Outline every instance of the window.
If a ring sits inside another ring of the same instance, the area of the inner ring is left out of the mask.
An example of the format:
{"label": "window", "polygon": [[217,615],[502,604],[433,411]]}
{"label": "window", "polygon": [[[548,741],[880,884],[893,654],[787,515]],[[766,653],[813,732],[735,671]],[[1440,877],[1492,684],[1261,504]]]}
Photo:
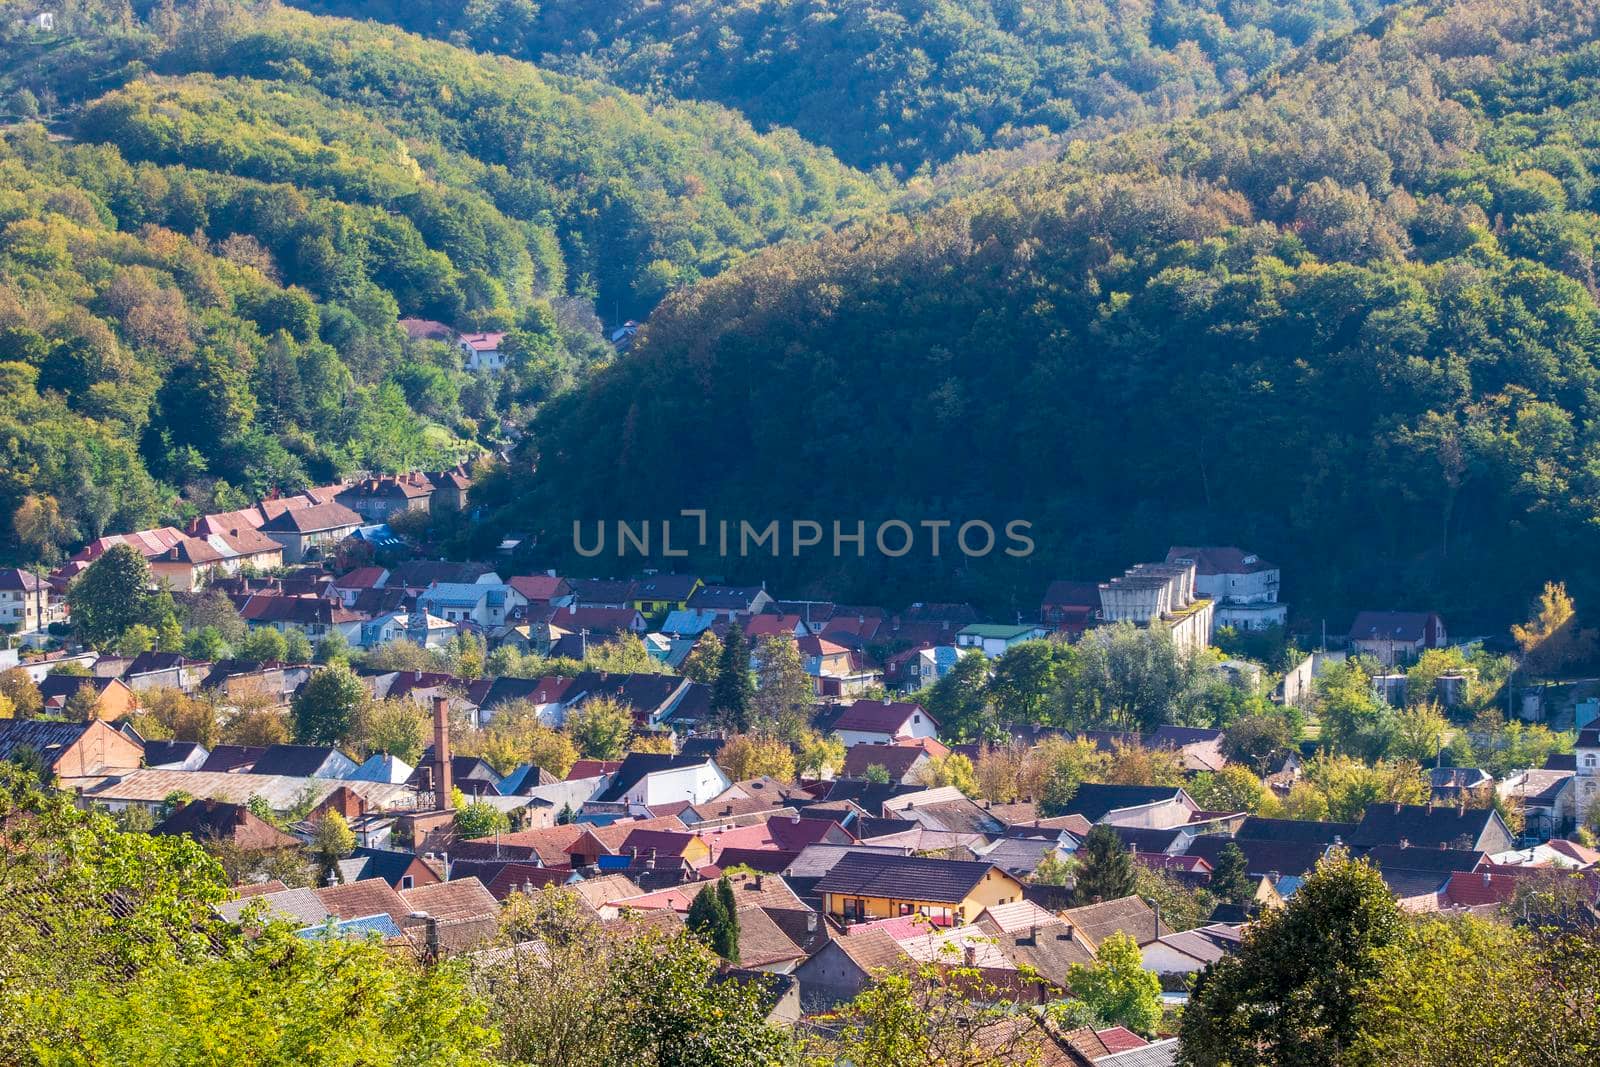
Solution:
{"label": "window", "polygon": [[414,888],[414,878],[410,875],[403,875],[400,881],[400,889],[404,890]]}
{"label": "window", "polygon": [[1596,765],[1596,755],[1591,753],[1585,756],[1584,764],[1586,768],[1594,768]]}
{"label": "window", "polygon": [[921,724],[922,720],[920,714],[914,714],[912,720],[914,724]]}

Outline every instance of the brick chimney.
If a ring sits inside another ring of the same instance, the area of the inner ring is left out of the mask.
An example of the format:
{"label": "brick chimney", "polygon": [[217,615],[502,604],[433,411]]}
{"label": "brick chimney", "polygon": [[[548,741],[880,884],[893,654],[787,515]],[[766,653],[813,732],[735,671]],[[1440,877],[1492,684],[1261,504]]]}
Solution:
{"label": "brick chimney", "polygon": [[433,779],[437,810],[446,811],[452,809],[452,761],[450,748],[448,715],[449,707],[448,697],[436,696],[433,701],[434,737],[434,756],[435,764]]}

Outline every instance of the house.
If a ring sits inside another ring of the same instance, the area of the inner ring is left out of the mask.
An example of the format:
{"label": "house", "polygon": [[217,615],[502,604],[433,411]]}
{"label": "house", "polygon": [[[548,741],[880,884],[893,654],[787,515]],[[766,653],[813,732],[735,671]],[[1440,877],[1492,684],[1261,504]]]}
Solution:
{"label": "house", "polygon": [[1491,853],[1507,851],[1514,847],[1514,838],[1493,808],[1461,809],[1452,806],[1416,805],[1375,803],[1367,805],[1362,818],[1351,835],[1350,843],[1355,849],[1363,850],[1382,845],[1407,845],[1419,848],[1456,848]]}
{"label": "house", "polygon": [[314,643],[336,632],[352,645],[362,646],[366,619],[360,613],[346,608],[339,602],[314,595],[292,596],[268,595],[251,595],[239,609],[240,616],[250,628],[269,627],[285,633],[297,631]]}
{"label": "house", "polygon": [[1415,661],[1426,650],[1444,647],[1448,642],[1443,620],[1435,613],[1423,612],[1363,611],[1356,616],[1348,635],[1350,654],[1372,656],[1385,666],[1402,666]]}
{"label": "house", "polygon": [[1041,601],[1040,624],[1046,628],[1073,638],[1078,637],[1093,624],[1099,611],[1100,604],[1098,583],[1058,580],[1050,583]]}
{"label": "house", "polygon": [[841,714],[832,722],[832,727],[847,747],[862,744],[890,744],[902,738],[933,738],[937,736],[938,724],[918,703],[892,701],[886,698],[881,701],[857,700],[844,707]]}
{"label": "house", "polygon": [[362,516],[337,501],[329,502],[285,511],[261,525],[260,532],[282,545],[284,562],[291,564],[299,563],[309,558],[318,558],[354,532],[364,521]]}
{"label": "house", "polygon": [[[399,889],[398,894],[413,920],[422,919],[421,939],[429,953],[448,956],[469,951],[493,939],[498,932],[501,903],[476,877],[465,877],[444,882],[436,881]],[[414,939],[419,932],[412,930]]]}
{"label": "house", "polygon": [[368,521],[376,523],[389,521],[392,517],[414,511],[428,511],[434,491],[433,483],[418,472],[403,475],[361,479],[337,493],[336,500]]}
{"label": "house", "polygon": [[130,687],[119,679],[52,674],[38,683],[46,711],[54,713],[62,711],[81,689],[87,688],[93,692],[93,715],[100,719],[116,720],[132,713],[137,707],[137,697]]}
{"label": "house", "polygon": [[417,596],[416,611],[439,617],[454,623],[469,621],[488,630],[505,624],[514,609],[527,606],[527,601],[509,584],[501,582],[491,574],[484,576],[474,583],[433,583]]}
{"label": "house", "polygon": [[747,587],[703,585],[690,596],[683,608],[710,612],[723,621],[733,621],[738,615],[753,615],[761,612],[774,601],[763,586]]}
{"label": "house", "polygon": [[357,770],[358,763],[334,747],[285,744],[275,744],[266,747],[253,763],[251,770],[253,774],[329,779],[347,779]]}
{"label": "house", "polygon": [[479,371],[498,372],[506,365],[506,356],[502,349],[505,337],[504,332],[481,332],[460,335],[458,345],[463,355],[465,367],[468,371],[475,372]]}
{"label": "house", "polygon": [[39,720],[0,719],[0,759],[37,765],[62,781],[131,772],[140,767],[144,746],[98,719],[80,723]]}
{"label": "house", "polygon": [[186,835],[201,843],[224,841],[243,851],[270,851],[299,848],[300,841],[252,813],[246,805],[206,799],[185,802],[150,832],[158,836]]}
{"label": "house", "polygon": [[1142,563],[1130,568],[1121,576],[1100,584],[1100,616],[1107,623],[1128,622],[1140,627],[1165,630],[1179,651],[1187,655],[1209,646],[1216,604],[1210,599],[1195,594],[1196,566],[1191,562],[1173,563]]}
{"label": "house", "polygon": [[1228,763],[1222,751],[1222,746],[1225,736],[1224,731],[1216,729],[1163,725],[1147,739],[1146,743],[1149,748],[1175,751],[1180,754],[1184,771],[1218,771]]}
{"label": "house", "polygon": [[1019,881],[988,862],[956,861],[866,852],[850,852],[843,855],[814,888],[822,897],[822,910],[836,921],[848,924],[901,916],[920,915],[939,926],[964,925],[974,920],[985,908],[1022,899],[1023,887]]}
{"label": "house", "polygon": [[422,857],[408,851],[363,847],[358,847],[338,864],[340,879],[347,883],[379,878],[388,883],[392,888],[402,891],[422,885],[434,884],[443,880],[437,862],[433,866]]}
{"label": "house", "polygon": [[265,518],[256,508],[243,513],[222,513],[197,517],[186,530],[191,536],[204,541],[221,554],[223,561],[219,571],[232,576],[247,567],[259,572],[267,572],[283,566],[282,545],[258,531]]}
{"label": "house", "polygon": [[506,583],[522,598],[530,613],[536,610],[564,606],[572,601],[574,592],[567,580],[552,574],[513,576]]}
{"label": "house", "polygon": [[1024,642],[1043,638],[1047,632],[1043,627],[1036,625],[972,624],[958,631],[955,638],[955,646],[962,651],[978,651],[989,658],[997,658],[1016,645]]}
{"label": "house", "polygon": [[370,590],[382,590],[390,577],[389,570],[379,566],[368,566],[355,569],[335,579],[330,586],[330,593],[338,597],[346,608],[355,608],[362,595]]}
{"label": "house", "polygon": [[902,745],[870,744],[858,744],[848,748],[840,776],[848,778],[864,778],[871,767],[880,767],[887,773],[891,782],[903,784],[921,784],[923,771],[930,763],[928,755],[922,748]]}
{"label": "house", "polygon": [[1600,726],[1591,725],[1580,730],[1576,741],[1573,758],[1574,774],[1573,800],[1575,813],[1585,815],[1595,809],[1596,802],[1600,802]]}
{"label": "house", "polygon": [[1141,946],[1173,933],[1142,897],[1128,896],[1063,910],[1060,915],[1094,951],[1113,934],[1120,933],[1128,936]]}
{"label": "house", "polygon": [[732,783],[725,773],[708,757],[681,756],[645,753],[629,753],[612,775],[605,789],[593,799],[595,803],[650,807],[684,801],[691,805],[702,804],[726,791]]}
{"label": "house", "polygon": [[660,632],[682,638],[697,638],[713,627],[719,620],[717,613],[709,610],[685,609],[669,612],[660,625]]}
{"label": "house", "polygon": [[1284,626],[1287,618],[1287,605],[1279,602],[1280,570],[1278,566],[1233,546],[1172,546],[1165,559],[1170,563],[1191,563],[1195,565],[1195,595],[1211,599],[1216,605],[1215,625],[1232,627],[1243,632]]}
{"label": "house", "polygon": [[423,476],[434,489],[429,508],[444,511],[462,511],[466,508],[472,481],[470,469],[465,463],[446,470],[431,472],[424,472]]}
{"label": "house", "polygon": [[1222,924],[1213,924],[1191,930],[1167,934],[1141,947],[1142,967],[1159,975],[1185,975],[1198,973],[1237,949],[1242,939],[1238,927]]}
{"label": "house", "polygon": [[51,590],[48,582],[28,571],[17,568],[0,569],[0,626],[11,632],[29,632],[43,629],[51,620]]}
{"label": "house", "polygon": [[1181,787],[1169,786],[1150,786],[1082,783],[1067,804],[1068,814],[1080,815],[1091,823],[1104,822],[1119,826],[1162,829],[1186,825],[1200,808]]}
{"label": "house", "polygon": [[136,693],[163,688],[192,692],[197,689],[204,674],[209,672],[211,666],[208,662],[190,660],[178,653],[147,650],[134,657],[120,674],[120,678]]}
{"label": "house", "polygon": [[644,577],[633,584],[629,605],[646,617],[661,618],[674,611],[687,609],[689,600],[704,585],[698,577],[689,575],[665,574],[657,574]]}
{"label": "house", "polygon": [[802,1009],[809,1013],[825,1012],[842,1003],[852,1000],[869,986],[884,971],[909,966],[912,959],[894,938],[883,930],[869,927],[858,933],[832,938],[796,968],[794,975],[799,980]]}
{"label": "house", "polygon": [[1263,878],[1274,875],[1292,878],[1302,878],[1311,872],[1332,846],[1317,840],[1279,840],[1264,838],[1231,838],[1208,834],[1194,838],[1182,854],[1188,857],[1202,859],[1215,870],[1222,851],[1230,844],[1235,845],[1244,856],[1247,874],[1252,878]]}
{"label": "house", "polygon": [[209,756],[209,750],[196,742],[167,741],[162,740],[147,740],[143,742],[144,766],[155,769],[178,770],[198,770]]}
{"label": "house", "polygon": [[1454,873],[1475,871],[1488,862],[1488,855],[1482,851],[1445,847],[1414,847],[1388,844],[1375,846],[1365,852],[1364,858],[1378,871],[1402,908],[1412,911],[1432,911],[1437,909],[1439,895]]}

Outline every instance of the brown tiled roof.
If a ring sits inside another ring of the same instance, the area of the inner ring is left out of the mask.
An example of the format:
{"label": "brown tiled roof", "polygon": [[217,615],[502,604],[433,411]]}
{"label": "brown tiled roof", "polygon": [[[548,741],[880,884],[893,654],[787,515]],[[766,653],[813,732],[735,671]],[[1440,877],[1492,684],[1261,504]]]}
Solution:
{"label": "brown tiled roof", "polygon": [[242,849],[255,851],[293,848],[299,845],[299,840],[251,813],[244,805],[205,799],[190,801],[153,829],[152,833],[159,835],[185,835],[200,841],[211,839],[223,839]]}
{"label": "brown tiled roof", "polygon": [[624,875],[610,874],[586,879],[567,887],[591,908],[597,910],[609,900],[613,900],[642,895],[643,889]]}
{"label": "brown tiled roof", "polygon": [[577,824],[565,824],[545,828],[500,834],[496,836],[468,840],[465,844],[481,847],[472,850],[475,855],[484,847],[496,849],[509,858],[525,858],[531,855],[536,856],[544,866],[557,866],[569,863],[569,848],[590,828]]}
{"label": "brown tiled roof", "polygon": [[805,952],[758,906],[737,909],[739,932],[739,966],[758,968],[783,962],[799,960],[805,958]]}
{"label": "brown tiled roof", "polygon": [[868,972],[898,966],[910,958],[898,942],[887,933],[878,929],[867,929],[834,939],[833,944],[861,968]]}
{"label": "brown tiled roof", "polygon": [[235,897],[242,899],[264,894],[278,892],[288,888],[283,882],[277,879],[271,879],[263,882],[242,884],[232,887]]}
{"label": "brown tiled roof", "polygon": [[1171,932],[1170,928],[1159,921],[1150,907],[1138,896],[1130,896],[1071,909],[1062,913],[1062,918],[1069,923],[1095,948],[1114,933],[1125,932],[1142,946]]}
{"label": "brown tiled roof", "polygon": [[353,919],[379,914],[388,914],[398,926],[411,910],[402,897],[384,879],[372,878],[355,882],[315,889],[314,893],[322,905],[341,920]]}
{"label": "brown tiled roof", "polygon": [[423,911],[440,920],[455,920],[499,915],[499,902],[476,877],[433,883],[399,891],[399,895],[411,911]]}
{"label": "brown tiled roof", "polygon": [[307,533],[360,525],[364,521],[358,513],[339,503],[332,501],[284,511],[261,526],[263,532],[284,532]]}

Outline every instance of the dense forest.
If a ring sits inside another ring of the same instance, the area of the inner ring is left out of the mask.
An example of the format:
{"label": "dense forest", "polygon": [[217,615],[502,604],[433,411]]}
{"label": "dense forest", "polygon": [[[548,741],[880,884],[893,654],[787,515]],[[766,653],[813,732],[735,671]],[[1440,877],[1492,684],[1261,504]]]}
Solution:
{"label": "dense forest", "polygon": [[479,48],[678,97],[717,101],[737,109],[761,126],[790,126],[859,167],[887,165],[906,175],[929,163],[995,146],[1021,143],[1047,131],[1093,137],[1129,125],[1183,115],[1234,90],[1319,35],[1348,28],[1381,7],[1375,0],[1161,0],[1155,3],[1055,0],[1030,5],[1000,0],[786,0],[594,3],[590,0],[485,0],[471,4],[385,0],[295,0],[311,10],[377,19]]}
{"label": "dense forest", "polygon": [[[531,410],[613,356],[600,323],[644,314],[666,291],[720,271],[751,251],[876,209],[885,190],[789,133],[759,136],[739,117],[713,105],[652,103],[607,86],[383,29],[257,4],[216,1],[187,5],[65,4],[50,32],[19,23],[0,24],[0,107],[11,124],[0,131],[0,441],[0,512],[10,516],[0,546],[7,561],[47,564],[90,537],[165,522],[365,470],[388,471],[451,463],[514,439]],[[459,328],[509,330],[510,372],[493,378],[465,373],[451,346],[408,342],[395,321],[404,315],[439,319]]]}
{"label": "dense forest", "polygon": [[[841,597],[970,596],[997,610],[1030,610],[1046,577],[1101,578],[1174,542],[1242,542],[1285,565],[1291,597],[1322,610],[1409,604],[1501,620],[1558,572],[1582,599],[1600,589],[1592,545],[1600,464],[1595,238],[1600,229],[1597,13],[1577,1],[1406,5],[1165,2],[1154,5],[753,4],[320,6],[417,30],[240,0],[70,0],[49,32],[16,20],[0,25],[0,349],[7,560],[47,562],[86,538],[361,470],[389,470],[517,446],[510,477],[489,479],[478,499],[559,558],[574,518],[659,519],[702,505],[729,519],[1027,519],[1039,549],[1030,560],[697,560],[712,573],[795,581]],[[393,321],[407,314],[508,333],[509,373],[469,376],[447,346],[408,343]],[[604,327],[652,314],[626,357],[604,343]]]}
{"label": "dense forest", "polygon": [[[1018,610],[1036,604],[1041,575],[1099,578],[1173,543],[1240,542],[1284,564],[1292,594],[1332,608],[1411,603],[1457,614],[1511,612],[1551,573],[1598,592],[1593,547],[1600,495],[1600,388],[1595,291],[1597,12],[1589,5],[1464,2],[1408,11],[1299,59],[1291,71],[1215,114],[1071,148],[1060,162],[1012,173],[966,175],[966,192],[927,214],[864,225],[808,246],[785,248],[668,300],[632,356],[536,421],[541,473],[530,514],[561,539],[565,517],[659,517],[704,500],[729,517],[1032,519],[1043,562],[975,568],[965,591],[1008,589]],[[912,576],[908,568],[763,559],[745,567],[826,581]],[[693,440],[688,454],[652,444]]]}

